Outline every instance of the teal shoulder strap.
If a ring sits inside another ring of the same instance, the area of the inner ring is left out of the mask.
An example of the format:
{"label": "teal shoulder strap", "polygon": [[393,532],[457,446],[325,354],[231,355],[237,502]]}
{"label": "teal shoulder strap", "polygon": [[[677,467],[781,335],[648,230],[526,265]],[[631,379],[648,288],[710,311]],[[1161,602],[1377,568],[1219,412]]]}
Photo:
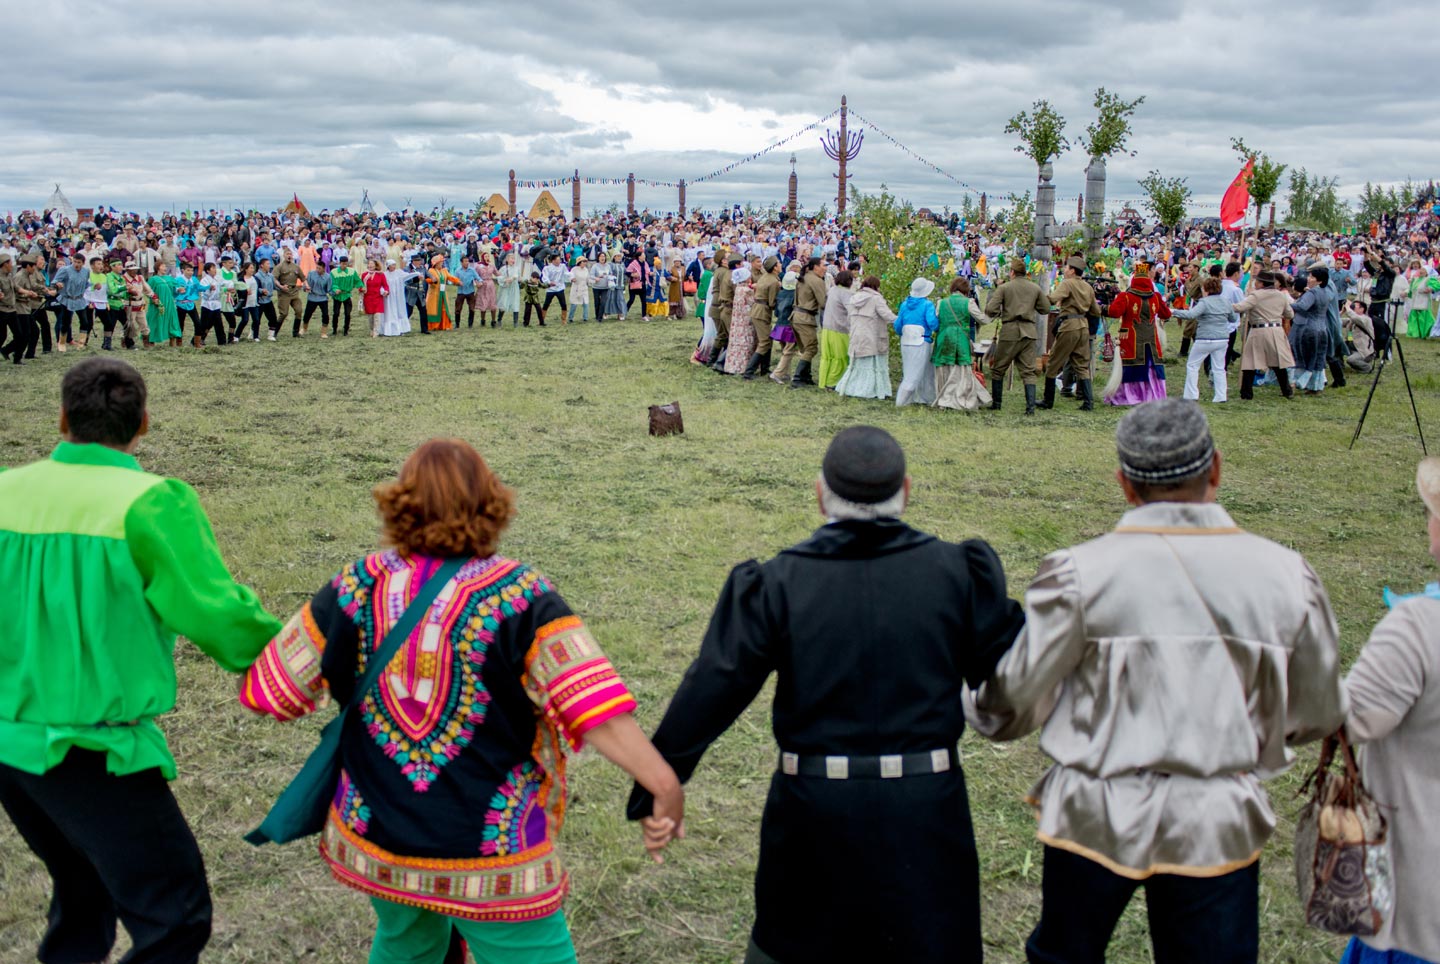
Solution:
{"label": "teal shoulder strap", "polygon": [[357,706],[378,681],[383,669],[389,664],[440,592],[469,558],[452,558],[445,561],[423,585],[397,621],[387,633],[373,653],[366,671],[356,688],[342,715]]}

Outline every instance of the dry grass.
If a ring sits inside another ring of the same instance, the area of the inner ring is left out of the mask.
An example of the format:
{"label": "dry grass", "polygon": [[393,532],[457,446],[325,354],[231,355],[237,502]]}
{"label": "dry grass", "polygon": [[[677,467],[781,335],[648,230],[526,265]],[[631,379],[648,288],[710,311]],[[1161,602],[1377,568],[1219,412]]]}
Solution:
{"label": "dry grass", "polygon": [[[272,611],[285,615],[342,564],[372,549],[376,533],[369,493],[420,440],[442,433],[468,437],[520,493],[522,509],[504,550],[541,567],[590,624],[639,697],[643,724],[654,726],[698,642],[728,568],[749,556],[765,557],[805,536],[816,522],[809,486],[831,433],[860,420],[887,427],[905,444],[916,484],[910,522],[947,538],[985,537],[997,548],[1017,596],[1045,552],[1106,531],[1124,508],[1112,478],[1114,410],[1083,416],[1072,407],[1022,420],[1016,391],[1000,415],[914,410],[719,378],[686,364],[693,324],[637,322],[462,333],[379,342],[364,338],[128,354],[152,385],[153,431],[139,452],[145,466],[196,484],[235,576],[256,587]],[[1403,386],[1388,374],[1358,450],[1344,449],[1365,394],[1362,385],[1284,404],[1270,388],[1255,402],[1210,409],[1215,433],[1227,460],[1223,501],[1242,525],[1303,551],[1325,581],[1340,616],[1347,663],[1381,613],[1380,588],[1416,588],[1429,577],[1420,509],[1410,484],[1418,451]],[[576,760],[573,802],[562,845],[577,884],[568,910],[585,964],[738,961],[752,915],[750,891],[759,817],[774,753],[762,698],[713,749],[690,787],[690,838],[662,869],[646,864],[622,811],[627,784],[612,767],[588,754]],[[219,918],[209,960],[348,962],[363,959],[373,924],[365,900],[331,883],[310,846],[255,850],[241,841],[314,743],[316,721],[288,727],[251,720],[234,705],[232,681],[187,645],[179,647],[180,705],[163,721],[181,765],[175,789],[207,855]],[[984,875],[985,933],[992,961],[1017,961],[1038,912],[1040,851],[1020,796],[1046,766],[1032,741],[997,747],[966,736],[967,766]],[[1283,823],[1264,858],[1263,959],[1321,963],[1336,960],[1341,942],[1304,928],[1298,917],[1287,851],[1298,780],[1293,774],[1271,787]],[[44,456],[53,444],[58,376],[75,355],[1,372],[7,416],[0,428],[0,463],[13,465]],[[6,822],[0,820],[0,962],[30,960],[43,923],[48,879]],[[1407,345],[1423,418],[1440,427],[1440,354],[1429,344]],[[655,441],[645,435],[647,404],[681,400],[688,434]],[[1136,902],[1117,935],[1112,960],[1149,960],[1143,910]],[[1171,367],[1172,394],[1183,372]]]}

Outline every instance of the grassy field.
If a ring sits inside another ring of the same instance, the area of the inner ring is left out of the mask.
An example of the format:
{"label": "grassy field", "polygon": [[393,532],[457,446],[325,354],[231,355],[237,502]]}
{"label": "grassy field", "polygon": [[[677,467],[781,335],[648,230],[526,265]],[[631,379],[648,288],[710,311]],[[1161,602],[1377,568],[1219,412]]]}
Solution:
{"label": "grassy field", "polygon": [[[916,487],[908,522],[951,540],[980,536],[995,545],[1017,597],[1045,553],[1107,531],[1125,507],[1113,479],[1115,409],[1079,414],[1071,402],[1026,420],[1017,390],[1000,414],[907,409],[719,377],[687,363],[694,323],[632,321],[622,324],[469,331],[398,341],[357,338],[126,353],[151,384],[152,431],[137,453],[146,468],[190,480],[203,498],[232,572],[286,616],[339,567],[376,545],[371,486],[392,476],[412,446],[436,434],[465,436],[520,493],[520,513],[502,549],[541,568],[587,621],[638,696],[642,724],[653,728],[695,651],[725,574],[739,560],[773,555],[818,525],[810,486],[831,433],[859,421],[884,426],[905,445]],[[1271,386],[1255,401],[1208,408],[1226,467],[1222,501],[1242,525],[1303,552],[1325,581],[1339,615],[1347,666],[1382,611],[1381,586],[1411,591],[1430,579],[1421,505],[1412,490],[1419,447],[1398,368],[1390,369],[1355,452],[1345,450],[1369,382],[1286,403]],[[689,835],[662,868],[648,864],[621,810],[629,783],[593,753],[578,757],[563,847],[576,885],[568,907],[582,963],[738,961],[752,918],[751,883],[761,807],[775,756],[763,697],[713,749],[689,787]],[[163,722],[181,764],[175,789],[204,850],[217,903],[216,933],[207,959],[225,962],[354,962],[364,958],[373,926],[366,900],[332,882],[309,844],[257,850],[241,841],[313,746],[320,721],[284,726],[248,718],[235,703],[233,680],[181,643],[179,707]],[[1024,939],[1038,916],[1040,851],[1022,795],[1047,766],[1032,740],[996,747],[967,734],[964,748],[983,870],[985,940],[992,961],[1022,961]],[[1289,850],[1299,777],[1293,772],[1270,787],[1282,825],[1263,858],[1263,961],[1332,962],[1342,942],[1305,928],[1298,915]],[[59,377],[76,354],[0,370],[0,464],[12,466],[45,456],[54,443]],[[6,821],[0,820],[0,962],[32,960],[48,896],[48,879]],[[1440,437],[1440,347],[1407,344],[1421,415]],[[1138,900],[1117,934],[1112,961],[1149,960],[1143,908]],[[661,439],[646,437],[646,405],[680,400],[687,434]],[[1178,395],[1184,371],[1170,367],[1171,394]]]}

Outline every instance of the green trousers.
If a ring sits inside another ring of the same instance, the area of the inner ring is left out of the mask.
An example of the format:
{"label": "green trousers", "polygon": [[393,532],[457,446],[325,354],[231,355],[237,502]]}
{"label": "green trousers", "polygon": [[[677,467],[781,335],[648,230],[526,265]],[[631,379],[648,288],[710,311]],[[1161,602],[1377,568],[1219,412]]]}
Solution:
{"label": "green trousers", "polygon": [[547,917],[518,923],[469,921],[372,897],[378,924],[369,958],[369,964],[441,964],[449,947],[452,927],[464,938],[476,964],[576,964],[577,959],[564,913],[559,911]]}

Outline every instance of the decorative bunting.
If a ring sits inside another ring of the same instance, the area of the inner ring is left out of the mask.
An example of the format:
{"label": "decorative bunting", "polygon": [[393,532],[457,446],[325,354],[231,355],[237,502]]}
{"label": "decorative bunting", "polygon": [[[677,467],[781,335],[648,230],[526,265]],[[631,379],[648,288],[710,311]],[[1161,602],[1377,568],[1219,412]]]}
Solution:
{"label": "decorative bunting", "polygon": [[839,114],[841,109],[837,109],[776,142],[742,159],[727,165],[709,174],[694,179],[686,183],[693,185],[714,179],[730,172],[742,165],[755,160],[764,155],[785,145],[822,125]]}

